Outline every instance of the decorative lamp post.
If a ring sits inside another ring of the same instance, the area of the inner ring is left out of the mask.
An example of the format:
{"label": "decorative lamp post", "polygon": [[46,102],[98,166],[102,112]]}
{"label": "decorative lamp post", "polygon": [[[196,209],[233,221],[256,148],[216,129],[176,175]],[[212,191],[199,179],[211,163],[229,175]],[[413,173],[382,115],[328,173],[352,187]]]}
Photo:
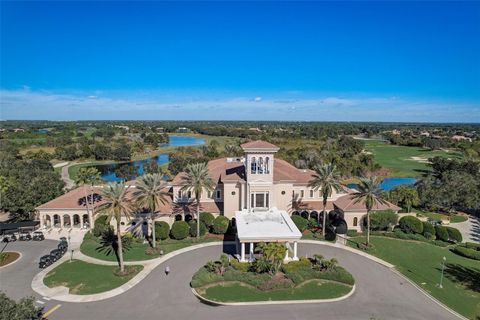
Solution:
{"label": "decorative lamp post", "polygon": [[440,281],[439,288],[441,288],[442,290],[443,286],[443,278],[445,266],[446,257],[444,256],[442,260],[442,271]]}

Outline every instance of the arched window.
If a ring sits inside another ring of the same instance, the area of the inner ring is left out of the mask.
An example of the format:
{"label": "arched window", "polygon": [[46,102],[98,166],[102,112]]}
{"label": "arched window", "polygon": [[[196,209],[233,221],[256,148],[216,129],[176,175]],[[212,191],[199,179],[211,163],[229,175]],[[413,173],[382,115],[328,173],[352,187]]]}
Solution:
{"label": "arched window", "polygon": [[265,173],[268,174],[269,174],[269,157],[266,157],[265,160]]}
{"label": "arched window", "polygon": [[358,218],[356,217],[354,217],[353,222],[353,226],[357,226],[358,222]]}
{"label": "arched window", "polygon": [[257,170],[257,166],[256,159],[257,158],[253,157],[251,159],[251,172],[252,174],[256,174]]}
{"label": "arched window", "polygon": [[263,174],[263,159],[261,156],[258,161],[258,169],[257,169],[259,174]]}

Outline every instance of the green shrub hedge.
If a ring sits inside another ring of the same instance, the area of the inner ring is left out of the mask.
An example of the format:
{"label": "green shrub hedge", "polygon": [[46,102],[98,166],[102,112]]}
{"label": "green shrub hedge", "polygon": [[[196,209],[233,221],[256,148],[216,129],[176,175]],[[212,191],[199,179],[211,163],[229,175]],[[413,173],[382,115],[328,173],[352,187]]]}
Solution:
{"label": "green shrub hedge", "polygon": [[435,240],[436,238],[435,228],[431,223],[427,222],[422,222],[423,226],[423,236],[428,239],[431,240]]}
{"label": "green shrub hedge", "polygon": [[435,228],[436,236],[437,240],[441,240],[446,242],[449,241],[449,235],[447,230],[446,227],[440,225],[436,225]]}
{"label": "green shrub hedge", "polygon": [[174,222],[170,231],[170,234],[173,239],[180,240],[184,239],[188,237],[190,228],[188,223],[184,221],[177,221],[175,222]]}
{"label": "green shrub hedge", "polygon": [[155,233],[156,239],[164,240],[168,238],[169,236],[170,231],[170,227],[168,223],[164,221],[156,221],[155,224]]}
{"label": "green shrub hedge", "polygon": [[351,229],[347,230],[347,236],[351,237],[355,237],[358,236],[358,231],[355,229]]}
{"label": "green shrub hedge", "polygon": [[207,228],[208,228],[212,227],[214,222],[215,218],[210,212],[201,212],[200,215],[200,221],[204,223]]}
{"label": "green shrub hedge", "polygon": [[92,232],[94,236],[99,237],[101,237],[103,233],[109,226],[109,225],[107,222],[108,217],[106,215],[102,215],[95,219],[94,223],[94,227]]}
{"label": "green shrub hedge", "polygon": [[467,242],[464,244],[466,248],[473,249],[479,251],[480,251],[480,243]]}
{"label": "green shrub hedge", "polygon": [[480,260],[480,251],[478,251],[474,249],[468,248],[461,245],[458,245],[452,249],[451,250],[451,251],[464,257],[476,260]]}
{"label": "green shrub hedge", "polygon": [[246,272],[250,270],[252,266],[250,263],[244,263],[240,262],[236,259],[232,259],[230,262],[230,264],[234,269],[242,272]]}
{"label": "green shrub hedge", "polygon": [[292,261],[286,264],[283,264],[282,269],[283,273],[290,273],[295,272],[301,269],[310,268],[312,264],[311,263],[309,259],[305,257],[300,257],[298,261]]}
{"label": "green shrub hedge", "polygon": [[218,234],[224,234],[227,232],[229,225],[229,219],[224,216],[220,216],[216,217],[213,223],[213,227],[212,229],[213,233]]}
{"label": "green shrub hedge", "polygon": [[390,210],[385,210],[381,211],[376,211],[371,213],[370,216],[370,224],[371,230],[388,230],[389,226],[394,226],[397,224],[398,220],[398,216],[394,211]]}
{"label": "green shrub hedge", "polygon": [[290,218],[292,218],[292,220],[295,224],[299,230],[301,232],[305,231],[307,228],[309,224],[308,220],[298,215],[294,215]]}
{"label": "green shrub hedge", "polygon": [[417,218],[413,216],[403,216],[399,221],[399,225],[400,229],[406,233],[414,233],[421,234],[423,231],[423,225],[421,221]]}
{"label": "green shrub hedge", "polygon": [[451,241],[458,243],[462,242],[463,238],[461,233],[458,229],[451,227],[445,227],[447,231],[450,242]]}
{"label": "green shrub hedge", "polygon": [[[197,235],[197,222],[196,220],[192,220],[188,222],[190,230],[189,231],[190,236],[192,237],[196,237]],[[207,230],[207,228],[203,222],[200,222],[200,236],[204,236],[206,234]]]}

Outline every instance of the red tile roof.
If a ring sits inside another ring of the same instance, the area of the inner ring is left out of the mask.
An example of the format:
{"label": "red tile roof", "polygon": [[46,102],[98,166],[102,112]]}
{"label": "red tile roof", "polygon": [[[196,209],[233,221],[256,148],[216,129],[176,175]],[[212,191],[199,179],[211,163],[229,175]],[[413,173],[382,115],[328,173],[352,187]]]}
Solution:
{"label": "red tile roof", "polygon": [[[85,192],[87,195],[87,197],[90,197],[91,190],[92,190],[90,186],[81,186],[66,193],[52,200],[37,207],[36,209],[86,209],[85,196]],[[95,208],[102,204],[101,198],[99,195],[99,189],[95,187],[93,188],[94,194],[95,204]]]}
{"label": "red tile roof", "polygon": [[255,140],[257,141],[253,141],[242,144],[241,147],[244,149],[273,149],[277,150],[280,149],[276,146],[268,142],[260,140]]}
{"label": "red tile roof", "polygon": [[[354,194],[348,194],[337,199],[334,203],[334,205],[343,211],[366,211],[365,204],[361,201],[357,202],[353,195]],[[387,202],[384,204],[378,204],[373,207],[373,210],[386,210],[390,209],[396,211],[402,209],[391,203]]]}
{"label": "red tile roof", "polygon": [[[323,209],[323,201],[297,201],[292,203],[292,207],[294,211],[311,210],[322,211]],[[327,201],[326,210],[329,211],[334,210],[334,203],[331,201]]]}

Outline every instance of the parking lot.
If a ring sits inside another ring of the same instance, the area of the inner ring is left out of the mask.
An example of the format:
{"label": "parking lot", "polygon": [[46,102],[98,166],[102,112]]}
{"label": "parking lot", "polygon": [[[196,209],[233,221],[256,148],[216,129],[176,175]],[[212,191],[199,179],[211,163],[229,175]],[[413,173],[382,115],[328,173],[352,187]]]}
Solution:
{"label": "parking lot", "polygon": [[51,250],[56,249],[59,241],[52,240],[34,241],[17,241],[8,243],[0,243],[0,249],[6,248],[2,251],[16,251],[22,254],[20,259],[13,263],[4,267],[0,268],[0,290],[4,292],[11,298],[18,299],[27,296],[34,296],[36,299],[36,304],[41,307],[50,308],[53,304],[48,299],[39,296],[32,290],[31,286],[32,278],[40,271],[38,264],[40,257],[44,255],[49,254]]}

